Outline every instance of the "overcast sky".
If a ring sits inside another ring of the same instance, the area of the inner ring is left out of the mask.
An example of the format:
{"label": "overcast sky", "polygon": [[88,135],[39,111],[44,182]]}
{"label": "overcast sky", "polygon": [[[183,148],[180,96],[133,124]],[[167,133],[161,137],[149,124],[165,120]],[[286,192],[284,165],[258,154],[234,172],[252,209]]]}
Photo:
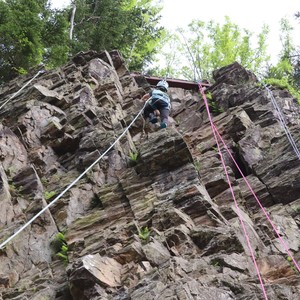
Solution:
{"label": "overcast sky", "polygon": [[238,0],[209,0],[205,1],[199,0],[164,0],[164,4],[162,24],[170,29],[174,29],[179,26],[184,26],[189,23],[191,19],[199,19],[203,21],[214,20],[220,23],[224,22],[225,16],[229,16],[232,22],[236,23],[240,28],[244,28],[256,33],[260,32],[264,23],[270,26],[270,32],[268,42],[269,46],[268,51],[274,61],[275,60],[281,48],[281,44],[279,39],[280,19],[285,17],[290,20],[294,28],[293,39],[296,45],[300,45],[300,21],[295,21],[294,14],[300,10],[300,0],[286,0],[282,1],[270,0],[252,0],[248,1]]}
{"label": "overcast sky", "polygon": [[[229,16],[232,22],[236,23],[240,28],[244,28],[256,33],[260,32],[263,24],[269,25],[271,31],[269,35],[268,43],[270,44],[269,49],[269,53],[273,58],[277,56],[280,49],[279,32],[279,22],[281,18],[286,17],[290,20],[295,29],[293,36],[295,44],[300,46],[300,22],[295,20],[293,15],[300,10],[300,0],[286,0],[282,1],[270,0],[252,0],[248,1],[238,0],[208,0],[204,1],[200,0],[164,0],[164,8],[162,12],[162,25],[170,30],[185,26],[193,19],[198,19],[204,21],[213,20],[223,24],[225,16]],[[70,0],[51,0],[56,7],[63,7],[70,3]]]}

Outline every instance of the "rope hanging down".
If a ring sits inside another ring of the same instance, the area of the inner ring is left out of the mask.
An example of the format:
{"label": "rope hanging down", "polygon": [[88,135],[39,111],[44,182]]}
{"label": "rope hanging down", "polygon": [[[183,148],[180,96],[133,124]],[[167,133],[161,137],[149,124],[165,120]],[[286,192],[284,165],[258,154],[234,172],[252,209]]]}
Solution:
{"label": "rope hanging down", "polygon": [[272,103],[274,107],[278,114],[279,120],[281,124],[290,143],[293,148],[293,149],[299,160],[300,160],[300,153],[299,149],[298,149],[294,139],[293,138],[285,122],[285,120],[280,108],[278,105],[276,100],[271,90],[262,82],[260,82],[265,88],[270,96]]}
{"label": "rope hanging down", "polygon": [[0,249],[1,249],[15,237],[27,227],[55,203],[72,187],[90,170],[104,157],[127,132],[136,120],[141,114],[145,107],[148,101],[145,101],[145,103],[141,110],[139,112],[123,132],[106,151],[95,161],[82,173],[70,184],[69,184],[65,190],[64,190],[52,201],[33,217],[25,224],[20,228],[11,236],[2,243],[1,242]]}
{"label": "rope hanging down", "polygon": [[289,248],[280,235],[280,234],[271,220],[269,214],[268,214],[255,193],[246,177],[245,177],[238,164],[232,155],[224,140],[223,139],[215,125],[213,124],[215,131],[222,142],[227,152],[231,158],[248,187],[251,192],[262,210],[273,229],[277,236],[278,236],[279,240],[287,253],[291,258],[300,273],[300,268],[298,264],[294,258]]}
{"label": "rope hanging down", "polygon": [[24,85],[16,92],[7,100],[0,106],[0,110],[10,101],[15,97],[27,86],[33,81],[36,77],[45,72],[43,69],[42,71],[38,71],[34,77]]}
{"label": "rope hanging down", "polygon": [[253,262],[258,276],[265,300],[268,300],[267,294],[265,289],[261,275],[256,261],[254,252],[251,245],[250,239],[245,226],[243,218],[240,211],[231,183],[228,172],[227,171],[225,163],[216,134],[215,128],[210,113],[208,102],[202,86],[199,82],[199,89],[202,95],[208,115],[211,126],[212,131],[215,139],[221,160],[223,168],[225,172],[226,178],[234,201],[237,212],[238,217],[240,221],[244,234],[250,253]]}

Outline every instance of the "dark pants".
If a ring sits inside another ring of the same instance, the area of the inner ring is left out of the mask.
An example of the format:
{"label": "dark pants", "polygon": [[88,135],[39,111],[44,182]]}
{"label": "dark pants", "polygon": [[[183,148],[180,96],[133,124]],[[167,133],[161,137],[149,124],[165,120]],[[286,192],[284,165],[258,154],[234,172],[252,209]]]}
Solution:
{"label": "dark pants", "polygon": [[168,119],[170,111],[168,108],[168,106],[164,101],[160,100],[150,100],[152,101],[148,102],[144,110],[144,114],[143,112],[145,118],[149,118],[149,116],[152,112],[153,114],[155,110],[159,110],[160,114],[161,123],[166,123],[164,124],[168,125]]}

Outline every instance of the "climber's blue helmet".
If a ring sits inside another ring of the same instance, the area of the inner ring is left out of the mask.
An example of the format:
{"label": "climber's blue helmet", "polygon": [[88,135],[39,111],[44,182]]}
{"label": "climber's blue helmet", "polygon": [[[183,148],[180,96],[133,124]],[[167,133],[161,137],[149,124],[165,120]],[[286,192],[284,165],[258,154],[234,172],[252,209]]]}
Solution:
{"label": "climber's blue helmet", "polygon": [[168,91],[169,86],[166,80],[162,80],[158,82],[156,86],[159,88],[161,88],[165,90],[166,91]]}

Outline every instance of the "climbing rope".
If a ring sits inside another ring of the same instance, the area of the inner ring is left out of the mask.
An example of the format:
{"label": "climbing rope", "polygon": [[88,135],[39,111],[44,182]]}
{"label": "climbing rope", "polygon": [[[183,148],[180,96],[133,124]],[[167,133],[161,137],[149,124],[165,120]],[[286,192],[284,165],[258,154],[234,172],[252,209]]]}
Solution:
{"label": "climbing rope", "polygon": [[274,107],[278,114],[279,120],[283,129],[284,129],[286,135],[293,149],[299,160],[300,160],[300,153],[299,149],[298,149],[294,139],[290,132],[288,127],[287,126],[283,115],[279,106],[278,105],[276,100],[272,92],[264,83],[260,81],[260,83],[264,86],[268,93],[271,99],[271,101]]}
{"label": "climbing rope", "polygon": [[37,77],[41,74],[45,72],[44,70],[39,70],[41,71],[38,71],[34,77],[24,85],[16,92],[7,100],[0,106],[0,110],[10,101],[15,97],[27,86]]}
{"label": "climbing rope", "polygon": [[228,173],[226,167],[222,152],[221,151],[219,143],[217,137],[213,121],[211,116],[207,99],[202,86],[200,82],[199,85],[199,89],[202,95],[208,115],[212,130],[217,146],[221,160],[223,168],[225,172],[226,178],[234,201],[237,212],[238,217],[240,221],[246,240],[250,253],[252,259],[259,279],[260,283],[265,299],[266,300],[268,300],[267,294],[265,289],[261,275],[256,261],[254,252],[251,245],[250,239],[245,226],[243,216],[242,218],[241,212],[234,193]]}
{"label": "climbing rope", "polygon": [[245,177],[238,164],[232,155],[230,151],[222,137],[215,125],[213,125],[214,129],[226,150],[229,155],[234,163],[245,182],[262,210],[273,229],[287,253],[291,258],[300,273],[300,268],[298,264],[294,258],[289,248],[280,235],[280,234],[271,220],[270,217],[262,205],[256,194],[252,188],[246,177]]}
{"label": "climbing rope", "polygon": [[26,228],[50,207],[55,203],[72,187],[90,170],[112,149],[115,145],[127,132],[136,120],[141,114],[145,107],[148,101],[145,101],[145,103],[141,110],[139,112],[123,132],[106,151],[97,159],[82,173],[71,183],[69,184],[65,190],[64,190],[52,201],[33,217],[25,224],[20,228],[11,236],[2,243],[1,242],[0,249],[1,249],[7,244],[15,237]]}
{"label": "climbing rope", "polygon": [[[253,195],[257,202],[259,206],[262,210],[285,250],[293,262],[299,272],[300,272],[300,268],[297,262],[293,256],[289,248],[280,235],[278,230],[276,228],[251,186],[241,170],[238,164],[231,153],[222,137],[217,128],[214,124],[211,117],[209,110],[208,102],[205,95],[204,90],[199,82],[199,89],[203,97],[206,108],[208,112],[208,115],[214,136],[218,149],[221,160],[226,176],[230,189],[232,196],[234,200],[237,211],[238,216],[240,220],[247,242],[259,279],[265,299],[268,300],[267,296],[260,272],[258,268],[252,248],[244,225],[242,216],[240,214],[240,209],[239,209],[229,177],[224,160],[217,137],[218,136],[226,150],[229,155],[243,178],[249,189]],[[262,83],[268,92],[271,98],[273,106],[278,113],[279,119],[281,124],[284,129],[289,141],[291,144],[298,158],[300,159],[300,153],[293,138],[288,129],[284,120],[284,118],[280,109],[273,94],[267,86],[263,83]]]}

